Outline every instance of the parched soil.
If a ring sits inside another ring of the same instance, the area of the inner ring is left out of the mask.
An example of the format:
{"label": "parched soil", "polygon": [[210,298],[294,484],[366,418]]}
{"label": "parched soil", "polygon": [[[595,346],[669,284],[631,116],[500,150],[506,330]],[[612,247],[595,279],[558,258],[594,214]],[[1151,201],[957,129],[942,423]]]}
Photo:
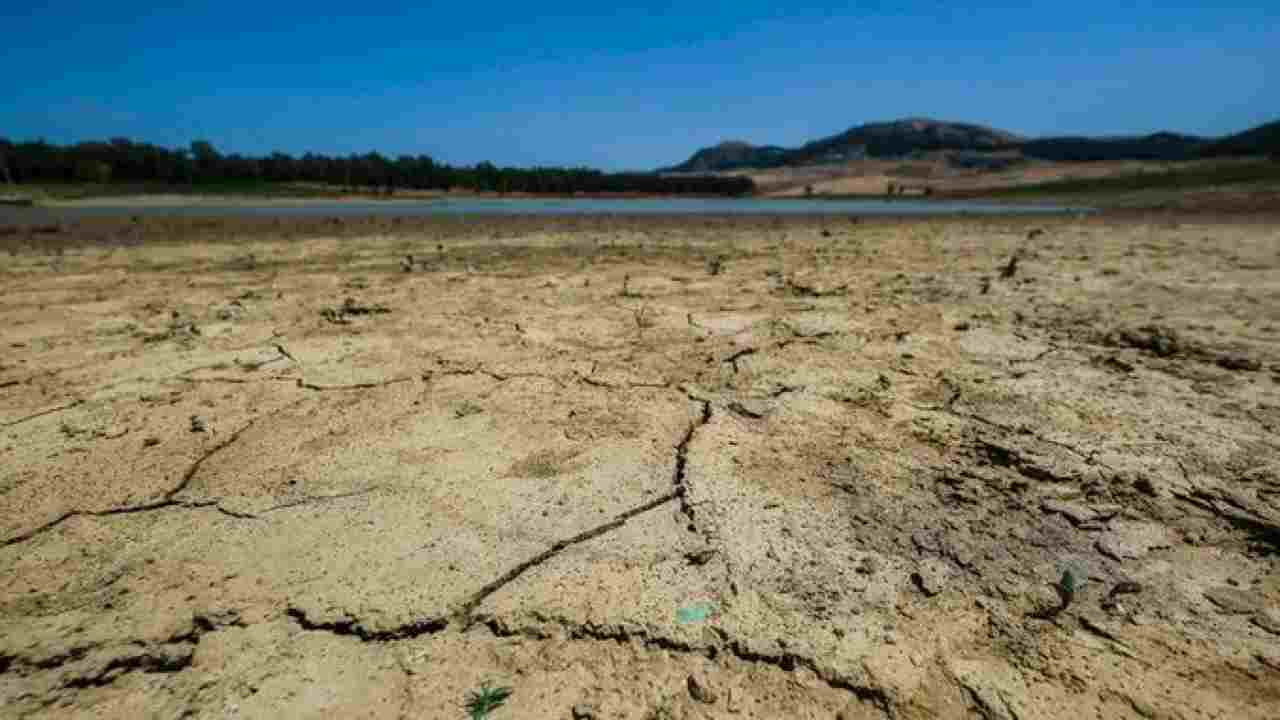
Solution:
{"label": "parched soil", "polygon": [[1164,172],[1171,167],[1193,167],[1192,163],[1164,163],[1149,161],[1054,162],[1022,157],[1017,153],[1004,153],[1008,158],[1016,161],[1011,167],[1001,170],[968,169],[955,166],[949,159],[952,153],[936,151],[914,159],[864,159],[838,163],[746,171],[764,194],[775,196],[798,196],[808,194],[810,189],[817,195],[857,195],[884,196],[889,185],[929,186],[934,192],[982,197],[982,192],[1069,179],[1095,179],[1142,173]]}
{"label": "parched soil", "polygon": [[[1070,207],[1106,208],[1110,212],[1175,212],[1179,214],[1221,214],[1277,217],[1280,212],[1280,165],[1268,171],[1260,158],[1218,159],[1174,163],[1141,161],[1057,162],[1024,160],[1003,171],[956,168],[947,160],[948,153],[938,152],[913,160],[860,160],[847,163],[748,171],[761,194],[773,197],[826,196],[885,197],[890,185],[918,199],[926,186],[932,197],[1013,203],[1055,204]],[[1182,179],[1170,183],[1169,177]]]}
{"label": "parched soil", "polygon": [[0,540],[0,699],[5,717],[354,717],[463,718],[466,695],[488,681],[513,693],[492,718],[1280,718],[1280,227],[1271,222],[1125,217],[851,222],[850,218],[451,218],[404,221],[94,221],[0,236]]}

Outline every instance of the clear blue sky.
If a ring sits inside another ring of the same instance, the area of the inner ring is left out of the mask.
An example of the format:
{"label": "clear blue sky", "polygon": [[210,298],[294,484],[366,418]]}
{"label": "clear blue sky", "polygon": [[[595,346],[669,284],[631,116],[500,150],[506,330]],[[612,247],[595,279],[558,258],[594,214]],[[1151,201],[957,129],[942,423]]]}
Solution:
{"label": "clear blue sky", "polygon": [[169,2],[7,0],[0,4],[0,65],[4,73],[0,136],[63,142],[123,135],[175,147],[206,137],[224,152],[426,153],[452,163],[567,164],[643,169],[681,161],[695,149],[728,138],[793,146],[864,122],[919,115],[983,123],[1026,134],[1126,134],[1166,129],[1205,134],[1225,134],[1280,117],[1280,0],[1261,0],[1251,5],[1169,2],[1013,2],[964,9],[950,2],[789,3],[778,0],[665,0],[644,6],[625,0],[548,3],[244,0]]}

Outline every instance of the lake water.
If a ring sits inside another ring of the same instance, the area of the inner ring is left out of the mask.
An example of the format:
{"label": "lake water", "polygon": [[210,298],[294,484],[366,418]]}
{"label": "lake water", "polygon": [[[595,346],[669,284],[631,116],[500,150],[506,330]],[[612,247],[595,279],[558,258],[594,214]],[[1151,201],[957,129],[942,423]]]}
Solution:
{"label": "lake water", "polygon": [[1047,205],[1003,204],[980,201],[842,199],[836,200],[764,198],[658,198],[636,199],[565,198],[453,198],[418,202],[393,200],[377,202],[247,201],[219,204],[218,199],[205,196],[190,204],[129,204],[125,198],[118,204],[101,204],[30,208],[0,207],[0,217],[8,221],[63,220],[109,216],[290,217],[339,216],[530,215],[842,215],[873,216],[930,216],[963,214],[982,215],[1032,215],[1082,213],[1089,209]]}

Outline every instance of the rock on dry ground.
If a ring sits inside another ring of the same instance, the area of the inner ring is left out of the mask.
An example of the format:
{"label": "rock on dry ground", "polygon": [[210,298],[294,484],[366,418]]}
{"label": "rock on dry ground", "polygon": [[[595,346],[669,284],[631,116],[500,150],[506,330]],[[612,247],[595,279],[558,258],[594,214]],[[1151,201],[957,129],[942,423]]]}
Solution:
{"label": "rock on dry ground", "polygon": [[[6,717],[462,717],[465,694],[487,680],[514,691],[494,718],[1280,718],[1280,229],[1263,221],[1102,217],[1085,219],[884,221],[672,218],[81,222],[52,237],[10,234],[0,284],[0,697]],[[1067,569],[1077,580],[1068,605],[1056,584]],[[1017,273],[999,277],[1016,251]]]}

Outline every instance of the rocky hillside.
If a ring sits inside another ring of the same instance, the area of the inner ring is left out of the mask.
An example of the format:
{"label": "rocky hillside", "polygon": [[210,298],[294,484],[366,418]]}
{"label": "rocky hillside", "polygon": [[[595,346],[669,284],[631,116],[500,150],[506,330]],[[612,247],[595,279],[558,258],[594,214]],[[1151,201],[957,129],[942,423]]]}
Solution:
{"label": "rocky hillside", "polygon": [[725,141],[715,146],[699,150],[687,161],[671,170],[687,172],[705,172],[749,167],[753,168],[774,167],[784,164],[787,150],[776,146],[756,146],[740,141]]}
{"label": "rocky hillside", "polygon": [[873,157],[891,157],[924,150],[994,150],[1014,147],[1023,140],[1015,134],[978,125],[941,121],[923,118],[909,118],[894,121],[873,123],[856,126],[844,132],[790,149],[774,146],[755,146],[740,142],[729,142],[697,151],[689,160],[666,170],[676,172],[705,172],[749,167],[760,168],[835,162]]}
{"label": "rocky hillside", "polygon": [[790,149],[773,146],[755,146],[740,142],[728,142],[698,151],[688,161],[665,170],[673,172],[704,172],[751,168],[763,168],[840,163],[869,158],[897,158],[920,152],[948,150],[984,153],[994,151],[1019,151],[1026,157],[1058,162],[1087,162],[1109,160],[1183,161],[1206,156],[1272,154],[1280,152],[1280,120],[1237,134],[1218,139],[1168,132],[1160,132],[1143,136],[1103,137],[1067,136],[1036,138],[1025,138],[1013,133],[979,125],[919,118],[908,119],[859,125],[844,132]]}
{"label": "rocky hillside", "polygon": [[1207,146],[1203,154],[1217,156],[1230,155],[1280,155],[1280,120],[1276,120],[1237,134],[1223,138]]}
{"label": "rocky hillside", "polygon": [[860,125],[839,134],[809,143],[789,153],[788,160],[793,163],[837,162],[865,157],[886,157],[902,155],[917,151],[944,150],[990,150],[1007,149],[1015,146],[1023,139],[1015,134],[978,125],[939,121],[922,118],[911,118],[901,120]]}

